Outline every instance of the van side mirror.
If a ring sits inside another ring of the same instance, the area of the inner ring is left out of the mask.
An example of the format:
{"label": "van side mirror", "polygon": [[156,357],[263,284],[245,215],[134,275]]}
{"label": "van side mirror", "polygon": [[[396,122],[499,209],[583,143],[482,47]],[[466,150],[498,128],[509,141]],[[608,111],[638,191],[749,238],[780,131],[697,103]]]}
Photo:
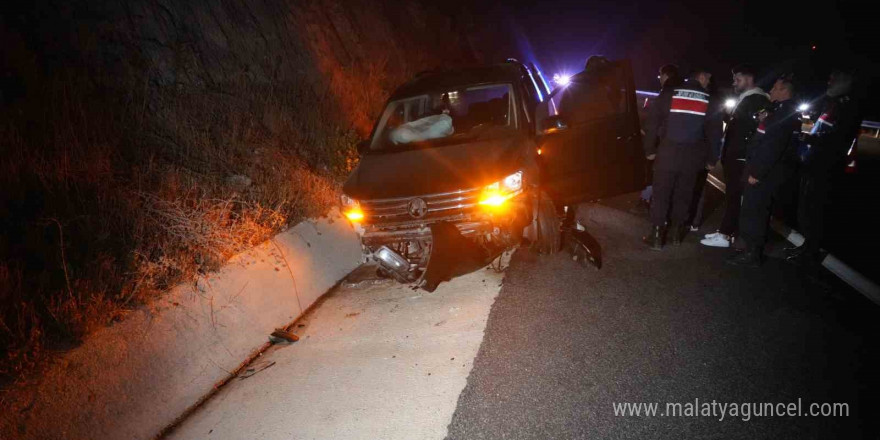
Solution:
{"label": "van side mirror", "polygon": [[356,147],[358,155],[362,155],[369,151],[371,142],[370,139],[366,139],[358,142]]}
{"label": "van side mirror", "polygon": [[556,132],[567,129],[568,125],[561,116],[557,115],[545,118],[540,125],[542,134],[547,134]]}

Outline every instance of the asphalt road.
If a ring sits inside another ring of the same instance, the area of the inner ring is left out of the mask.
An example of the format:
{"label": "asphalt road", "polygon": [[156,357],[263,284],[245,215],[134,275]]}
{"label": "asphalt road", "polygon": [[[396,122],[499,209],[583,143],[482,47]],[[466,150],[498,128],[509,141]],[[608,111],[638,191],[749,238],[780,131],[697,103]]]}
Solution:
{"label": "asphalt road", "polygon": [[[579,217],[603,247],[603,269],[582,268],[563,253],[542,257],[523,249],[516,252],[503,274],[485,268],[441,285],[431,294],[388,281],[354,277],[329,294],[296,328],[300,342],[272,348],[172,431],[166,438],[224,440],[261,439],[609,439],[717,438],[722,439],[880,439],[880,386],[875,359],[880,359],[880,308],[820,267],[798,268],[772,257],[761,269],[730,267],[722,262],[731,251],[700,246],[694,233],[680,246],[649,252],[639,239],[648,227],[647,219],[628,213],[635,194],[580,207]],[[806,412],[812,404],[847,404],[847,417],[792,417],[757,415],[748,403],[798,404]],[[656,416],[616,416],[614,404],[659,404]],[[666,416],[666,403],[697,406],[698,416]],[[709,198],[710,215],[703,232],[714,230],[720,213],[718,193]],[[767,251],[777,256],[784,242],[776,235]],[[748,408],[750,416],[729,414],[730,404]]]}
{"label": "asphalt road", "polygon": [[[726,266],[722,260],[731,251],[702,247],[693,233],[680,247],[648,252],[638,239],[648,226],[647,220],[612,207],[592,204],[579,212],[588,228],[603,245],[604,267],[600,270],[580,268],[563,254],[542,257],[521,250],[515,255],[488,319],[485,336],[449,427],[448,439],[614,439],[677,438],[771,439],[880,438],[877,423],[879,389],[876,360],[880,358],[880,308],[820,268],[796,268],[772,257],[760,270]],[[754,402],[783,403],[847,403],[849,417],[725,417],[623,417],[615,415],[613,403],[659,403],[661,413],[667,403],[695,402],[741,403]],[[624,209],[634,196],[603,203]],[[768,251],[775,255],[783,243],[776,236]],[[718,212],[710,216],[705,233],[718,221]]]}

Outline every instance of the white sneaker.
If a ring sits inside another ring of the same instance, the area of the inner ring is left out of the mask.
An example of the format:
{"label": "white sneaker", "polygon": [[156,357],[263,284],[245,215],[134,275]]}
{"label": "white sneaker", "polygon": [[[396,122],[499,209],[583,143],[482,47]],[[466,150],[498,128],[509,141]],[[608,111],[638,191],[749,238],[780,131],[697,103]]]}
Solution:
{"label": "white sneaker", "polygon": [[722,235],[721,233],[716,231],[717,232],[706,234],[705,233],[704,238],[709,239],[711,239],[720,235]]}
{"label": "white sneaker", "polygon": [[689,228],[690,231],[693,232],[699,231],[699,226],[691,225]]}
{"label": "white sneaker", "polygon": [[728,236],[720,233],[716,233],[713,237],[704,239],[700,241],[700,243],[707,246],[714,247],[726,248],[730,247],[731,242]]}

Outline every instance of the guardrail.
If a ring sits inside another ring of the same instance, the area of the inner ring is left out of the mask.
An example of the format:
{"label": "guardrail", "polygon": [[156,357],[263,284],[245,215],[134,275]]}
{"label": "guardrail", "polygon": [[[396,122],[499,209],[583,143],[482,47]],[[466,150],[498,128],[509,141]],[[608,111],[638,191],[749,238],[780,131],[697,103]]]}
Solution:
{"label": "guardrail", "polygon": [[880,122],[870,121],[866,120],[862,122],[862,127],[865,128],[875,129],[880,130]]}

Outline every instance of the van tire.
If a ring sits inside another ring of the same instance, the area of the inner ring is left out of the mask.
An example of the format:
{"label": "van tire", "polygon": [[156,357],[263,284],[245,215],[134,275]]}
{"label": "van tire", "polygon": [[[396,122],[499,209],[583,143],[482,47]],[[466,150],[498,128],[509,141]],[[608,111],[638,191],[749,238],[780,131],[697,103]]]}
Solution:
{"label": "van tire", "polygon": [[537,252],[543,254],[553,254],[561,251],[561,220],[557,214],[556,208],[552,199],[546,193],[541,192],[538,198],[535,202],[536,208],[535,222],[537,236],[532,245],[532,249]]}

